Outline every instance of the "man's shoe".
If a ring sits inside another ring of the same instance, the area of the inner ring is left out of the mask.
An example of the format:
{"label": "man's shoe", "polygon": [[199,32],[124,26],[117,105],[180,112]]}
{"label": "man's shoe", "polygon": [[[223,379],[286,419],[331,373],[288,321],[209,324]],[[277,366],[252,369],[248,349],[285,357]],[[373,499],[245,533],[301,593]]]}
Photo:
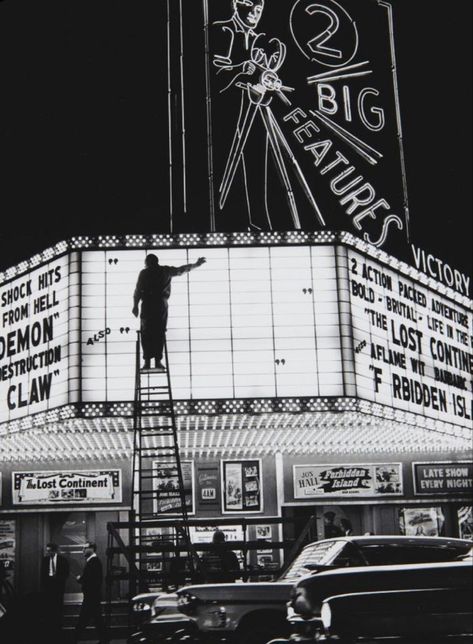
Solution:
{"label": "man's shoe", "polygon": [[156,370],[164,372],[165,370],[166,372],[166,367],[164,366],[162,362],[157,362],[156,365]]}
{"label": "man's shoe", "polygon": [[151,368],[151,364],[150,361],[145,361],[142,368],[143,371],[152,369]]}

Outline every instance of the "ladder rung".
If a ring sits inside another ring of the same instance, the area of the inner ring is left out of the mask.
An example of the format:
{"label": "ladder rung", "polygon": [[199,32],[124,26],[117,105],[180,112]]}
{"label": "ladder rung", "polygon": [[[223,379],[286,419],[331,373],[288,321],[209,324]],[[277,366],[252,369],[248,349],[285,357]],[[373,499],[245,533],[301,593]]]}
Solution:
{"label": "ladder rung", "polygon": [[[170,491],[162,490],[163,491],[155,490],[142,490],[135,493],[138,497],[144,498],[148,497],[155,498],[161,498],[162,495],[169,495]],[[173,493],[176,495],[170,498],[174,499],[180,499],[180,495],[179,490],[172,490]],[[191,494],[191,490],[185,490],[184,493],[187,497]],[[169,498],[168,496],[165,498]]]}
{"label": "ladder rung", "polygon": [[174,429],[174,425],[170,424],[166,425],[162,425],[147,427],[143,427],[139,428],[139,431],[143,432],[147,431],[158,430],[170,429]]}
{"label": "ladder rung", "polygon": [[153,410],[149,409],[149,410],[143,410],[140,416],[141,418],[146,417],[156,416],[161,417],[172,417],[172,414],[169,412],[157,413],[160,411],[157,409]]}
{"label": "ladder rung", "polygon": [[135,451],[144,452],[157,452],[168,451],[171,453],[175,453],[176,451],[174,446],[164,447],[156,447],[152,446],[154,447],[140,447],[134,448],[137,450]]}
{"label": "ladder rung", "polygon": [[[146,473],[151,475],[150,476],[146,476],[140,475],[140,479],[143,480],[159,479],[161,477],[158,477],[156,473],[155,475],[150,474],[150,470]],[[139,492],[137,491],[136,491],[135,494]],[[172,467],[174,468],[172,469],[178,469],[176,468]]]}
{"label": "ladder rung", "polygon": [[[144,474],[148,474],[156,472],[156,470],[154,469],[148,468],[144,468],[146,469],[141,469],[141,473]],[[173,469],[176,469],[177,471],[177,464],[175,467],[174,464],[171,464]]]}
{"label": "ladder rung", "polygon": [[159,432],[154,431],[149,431],[149,432],[140,435],[144,438],[151,438],[154,436],[174,436],[174,432],[167,431]]}
{"label": "ladder rung", "polygon": [[[162,451],[171,454],[176,455],[176,448],[173,446],[153,446],[151,447],[137,447],[135,448],[137,452],[139,451],[144,452],[148,452],[152,451],[156,453],[156,455],[161,455]],[[147,458],[145,454],[142,458]]]}
{"label": "ladder rung", "polygon": [[[169,460],[165,461],[170,465],[167,469],[172,469],[176,471],[176,474],[178,469],[177,464],[177,460],[175,457],[172,461],[172,457],[170,455]],[[140,473],[140,477],[143,477],[143,474],[152,474],[157,472],[155,471],[157,470],[153,470],[146,468],[147,469],[142,469]],[[155,478],[159,478],[157,475],[157,473]]]}
{"label": "ladder rung", "polygon": [[167,390],[169,391],[170,389],[168,385],[155,385],[151,386],[141,386],[139,387],[139,391],[144,391],[163,390]]}

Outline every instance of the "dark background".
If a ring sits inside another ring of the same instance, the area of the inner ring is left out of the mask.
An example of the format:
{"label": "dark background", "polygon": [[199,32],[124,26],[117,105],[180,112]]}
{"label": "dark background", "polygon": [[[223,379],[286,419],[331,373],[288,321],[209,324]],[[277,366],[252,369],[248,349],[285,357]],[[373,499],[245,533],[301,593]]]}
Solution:
{"label": "dark background", "polygon": [[[153,0],[83,0],[0,0],[0,270],[5,268],[70,235],[167,232],[169,217],[167,111],[164,2]],[[409,191],[412,241],[466,273],[471,273],[471,12],[471,0],[452,0],[446,5],[425,0],[393,0],[400,95]],[[195,229],[197,218],[190,212],[187,229]]]}

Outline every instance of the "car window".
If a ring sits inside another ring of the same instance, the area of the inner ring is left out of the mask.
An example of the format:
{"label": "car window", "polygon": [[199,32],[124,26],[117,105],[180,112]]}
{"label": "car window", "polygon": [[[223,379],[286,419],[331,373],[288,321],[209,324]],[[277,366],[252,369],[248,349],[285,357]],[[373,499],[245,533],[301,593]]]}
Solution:
{"label": "car window", "polygon": [[335,558],[332,562],[332,565],[339,567],[353,567],[366,565],[366,561],[360,552],[357,547],[350,543],[347,543],[339,554]]}
{"label": "car window", "polygon": [[300,555],[293,562],[281,578],[285,580],[294,580],[311,573],[305,566],[309,564],[318,564],[323,565],[332,561],[333,557],[337,555],[337,552],[342,550],[345,544],[343,541],[323,541],[312,545],[304,549]]}
{"label": "car window", "polygon": [[363,554],[370,565],[383,565],[408,563],[430,563],[455,559],[458,553],[454,548],[442,548],[423,545],[422,546],[386,544],[387,545],[366,545],[361,547]]}

